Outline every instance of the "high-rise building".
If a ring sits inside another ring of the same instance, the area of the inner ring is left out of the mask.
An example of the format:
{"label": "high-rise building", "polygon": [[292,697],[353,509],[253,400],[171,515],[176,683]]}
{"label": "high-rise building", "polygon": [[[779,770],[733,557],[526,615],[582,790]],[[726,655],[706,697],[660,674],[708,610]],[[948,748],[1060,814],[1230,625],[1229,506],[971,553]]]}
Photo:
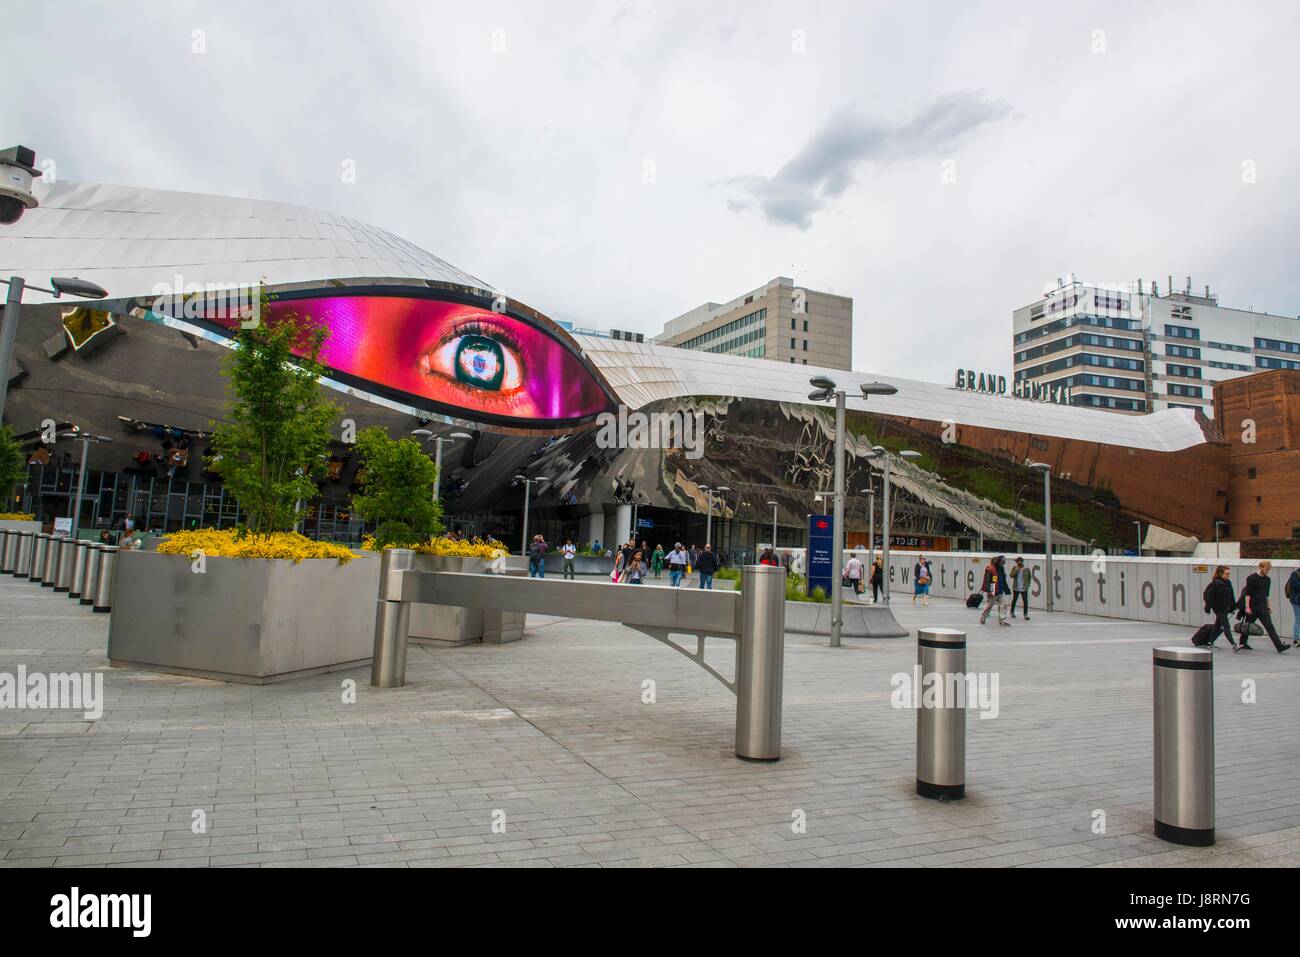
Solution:
{"label": "high-rise building", "polygon": [[1144,413],[1169,408],[1193,408],[1213,419],[1213,383],[1268,369],[1300,369],[1300,319],[1221,306],[1207,285],[1202,293],[1192,293],[1190,276],[1183,291],[1161,290],[1158,283],[1086,284],[1070,276],[1046,287],[1042,298],[1013,311],[1014,382],[1069,388],[1072,403],[1131,413]]}
{"label": "high-rise building", "polygon": [[680,348],[846,370],[851,369],[852,343],[852,298],[797,287],[791,278],[777,277],[763,286],[723,304],[707,302],[667,322],[655,342]]}

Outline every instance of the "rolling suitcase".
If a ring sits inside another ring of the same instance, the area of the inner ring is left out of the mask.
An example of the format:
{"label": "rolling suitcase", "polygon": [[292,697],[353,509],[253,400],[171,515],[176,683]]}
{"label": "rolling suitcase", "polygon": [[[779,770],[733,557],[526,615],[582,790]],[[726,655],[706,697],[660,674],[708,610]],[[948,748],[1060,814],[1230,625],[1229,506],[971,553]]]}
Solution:
{"label": "rolling suitcase", "polygon": [[1211,638],[1214,631],[1214,624],[1208,624],[1200,627],[1194,634],[1191,639],[1191,643],[1198,648],[1210,644]]}
{"label": "rolling suitcase", "polygon": [[979,592],[977,592],[969,595],[965,605],[969,608],[976,608],[981,604],[983,595]]}

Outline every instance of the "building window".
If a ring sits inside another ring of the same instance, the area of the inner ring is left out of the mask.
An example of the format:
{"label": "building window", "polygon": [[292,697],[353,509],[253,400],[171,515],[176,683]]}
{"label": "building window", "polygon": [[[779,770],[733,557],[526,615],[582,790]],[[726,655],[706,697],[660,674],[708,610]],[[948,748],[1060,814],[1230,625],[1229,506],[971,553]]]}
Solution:
{"label": "building window", "polygon": [[790,347],[792,350],[796,348],[796,339],[791,337],[790,342]]}
{"label": "building window", "polygon": [[809,324],[808,320],[803,320],[803,332],[807,333],[809,330]]}
{"label": "building window", "polygon": [[1260,533],[1260,526],[1257,524],[1250,524],[1250,533],[1252,537],[1258,537]]}
{"label": "building window", "polygon": [[1253,480],[1257,478],[1257,469],[1254,467],[1250,467],[1248,470],[1248,479]]}
{"label": "building window", "polygon": [[1166,336],[1174,338],[1191,339],[1199,340],[1200,336],[1200,330],[1195,328],[1175,325],[1166,324],[1164,328]]}
{"label": "building window", "polygon": [[1267,349],[1267,350],[1288,352],[1300,354],[1300,343],[1282,340],[1276,340],[1267,338],[1255,337],[1254,341],[1256,349]]}
{"label": "building window", "polygon": [[805,338],[802,342],[802,351],[808,351],[808,342]]}
{"label": "building window", "polygon": [[1256,368],[1269,369],[1287,369],[1300,370],[1300,361],[1295,361],[1286,359],[1256,355],[1255,360]]}

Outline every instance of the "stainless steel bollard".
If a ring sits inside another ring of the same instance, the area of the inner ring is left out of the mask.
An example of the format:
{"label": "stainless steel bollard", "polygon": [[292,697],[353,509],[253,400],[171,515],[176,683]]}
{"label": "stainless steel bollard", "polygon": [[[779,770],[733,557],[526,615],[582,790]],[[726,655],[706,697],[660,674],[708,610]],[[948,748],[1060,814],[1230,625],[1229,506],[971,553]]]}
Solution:
{"label": "stainless steel bollard", "polygon": [[1213,699],[1213,653],[1209,648],[1159,647],[1153,649],[1154,787],[1154,833],[1164,840],[1181,845],[1208,846],[1215,844],[1215,777]]}
{"label": "stainless steel bollard", "polygon": [[405,677],[410,616],[410,603],[400,601],[401,572],[415,568],[416,552],[408,549],[386,549],[381,552],[379,593],[377,602],[371,685],[378,687],[402,687],[405,683]]}
{"label": "stainless steel bollard", "polygon": [[[913,696],[921,696],[925,681],[936,682],[936,707],[926,707],[922,701],[917,708],[916,793],[925,798],[956,800],[965,797],[965,745],[966,713],[965,709],[966,633],[948,628],[918,628],[918,669],[922,686],[913,688]],[[962,683],[961,698],[953,699],[958,682]]]}
{"label": "stainless steel bollard", "polygon": [[59,550],[59,558],[54,587],[55,592],[64,593],[69,592],[77,557],[77,541],[72,538],[61,540]]}
{"label": "stainless steel bollard", "polygon": [[63,537],[51,535],[46,548],[44,563],[40,578],[42,587],[48,587],[53,588],[57,577]]}
{"label": "stainless steel bollard", "polygon": [[82,591],[79,600],[81,605],[93,605],[98,586],[99,556],[104,545],[92,542],[87,544],[84,560],[85,569],[83,574]]}
{"label": "stainless steel bollard", "polygon": [[43,574],[45,558],[51,536],[43,532],[35,532],[33,536],[33,545],[32,554],[27,573],[29,580],[39,583]]}
{"label": "stainless steel bollard", "polygon": [[86,558],[91,552],[91,543],[87,541],[77,540],[74,555],[73,567],[68,595],[72,599],[80,599],[84,585],[85,575]]}
{"label": "stainless steel bollard", "polygon": [[780,758],[782,717],[785,598],[785,570],[777,566],[745,565],[742,570],[742,624],[736,655],[736,755],[742,759],[756,761],[774,761]]}
{"label": "stainless steel bollard", "polygon": [[18,530],[0,529],[0,573],[11,574],[13,569],[18,538]]}
{"label": "stainless steel bollard", "polygon": [[20,531],[14,568],[12,572],[15,577],[22,578],[27,578],[30,572],[32,557],[32,547],[34,539],[34,533],[26,531]]}
{"label": "stainless steel bollard", "polygon": [[116,555],[119,547],[108,545],[101,545],[98,552],[97,563],[96,587],[93,605],[93,611],[97,613],[107,613],[111,611]]}

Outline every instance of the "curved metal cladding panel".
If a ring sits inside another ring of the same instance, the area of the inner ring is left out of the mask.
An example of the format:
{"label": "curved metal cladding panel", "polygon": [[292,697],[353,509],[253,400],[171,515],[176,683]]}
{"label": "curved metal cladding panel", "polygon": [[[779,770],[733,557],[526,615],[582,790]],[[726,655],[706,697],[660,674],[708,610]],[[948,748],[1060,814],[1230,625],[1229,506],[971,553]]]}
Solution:
{"label": "curved metal cladding panel", "polygon": [[[828,369],[692,351],[651,344],[578,335],[573,338],[625,405],[635,409],[656,401],[691,396],[730,396],[791,403],[807,403],[810,376],[825,375],[847,390],[847,408],[900,418],[945,422],[1011,433],[1041,435],[1151,451],[1172,452],[1206,444],[1210,440],[1190,410],[1169,410],[1137,416],[1028,400],[1006,395],[987,395],[893,376]],[[898,387],[896,395],[861,398],[859,384],[879,380]]]}
{"label": "curved metal cladding panel", "polygon": [[[44,278],[52,274],[76,275],[109,289],[110,301],[155,295],[158,284],[172,285],[178,276],[187,285],[265,284],[274,286],[356,279],[385,279],[440,283],[488,291],[492,287],[396,235],[352,218],[297,205],[249,199],[101,184],[38,181],[33,190],[41,205],[0,232],[0,272]],[[48,295],[29,289],[24,302],[50,302]]]}

